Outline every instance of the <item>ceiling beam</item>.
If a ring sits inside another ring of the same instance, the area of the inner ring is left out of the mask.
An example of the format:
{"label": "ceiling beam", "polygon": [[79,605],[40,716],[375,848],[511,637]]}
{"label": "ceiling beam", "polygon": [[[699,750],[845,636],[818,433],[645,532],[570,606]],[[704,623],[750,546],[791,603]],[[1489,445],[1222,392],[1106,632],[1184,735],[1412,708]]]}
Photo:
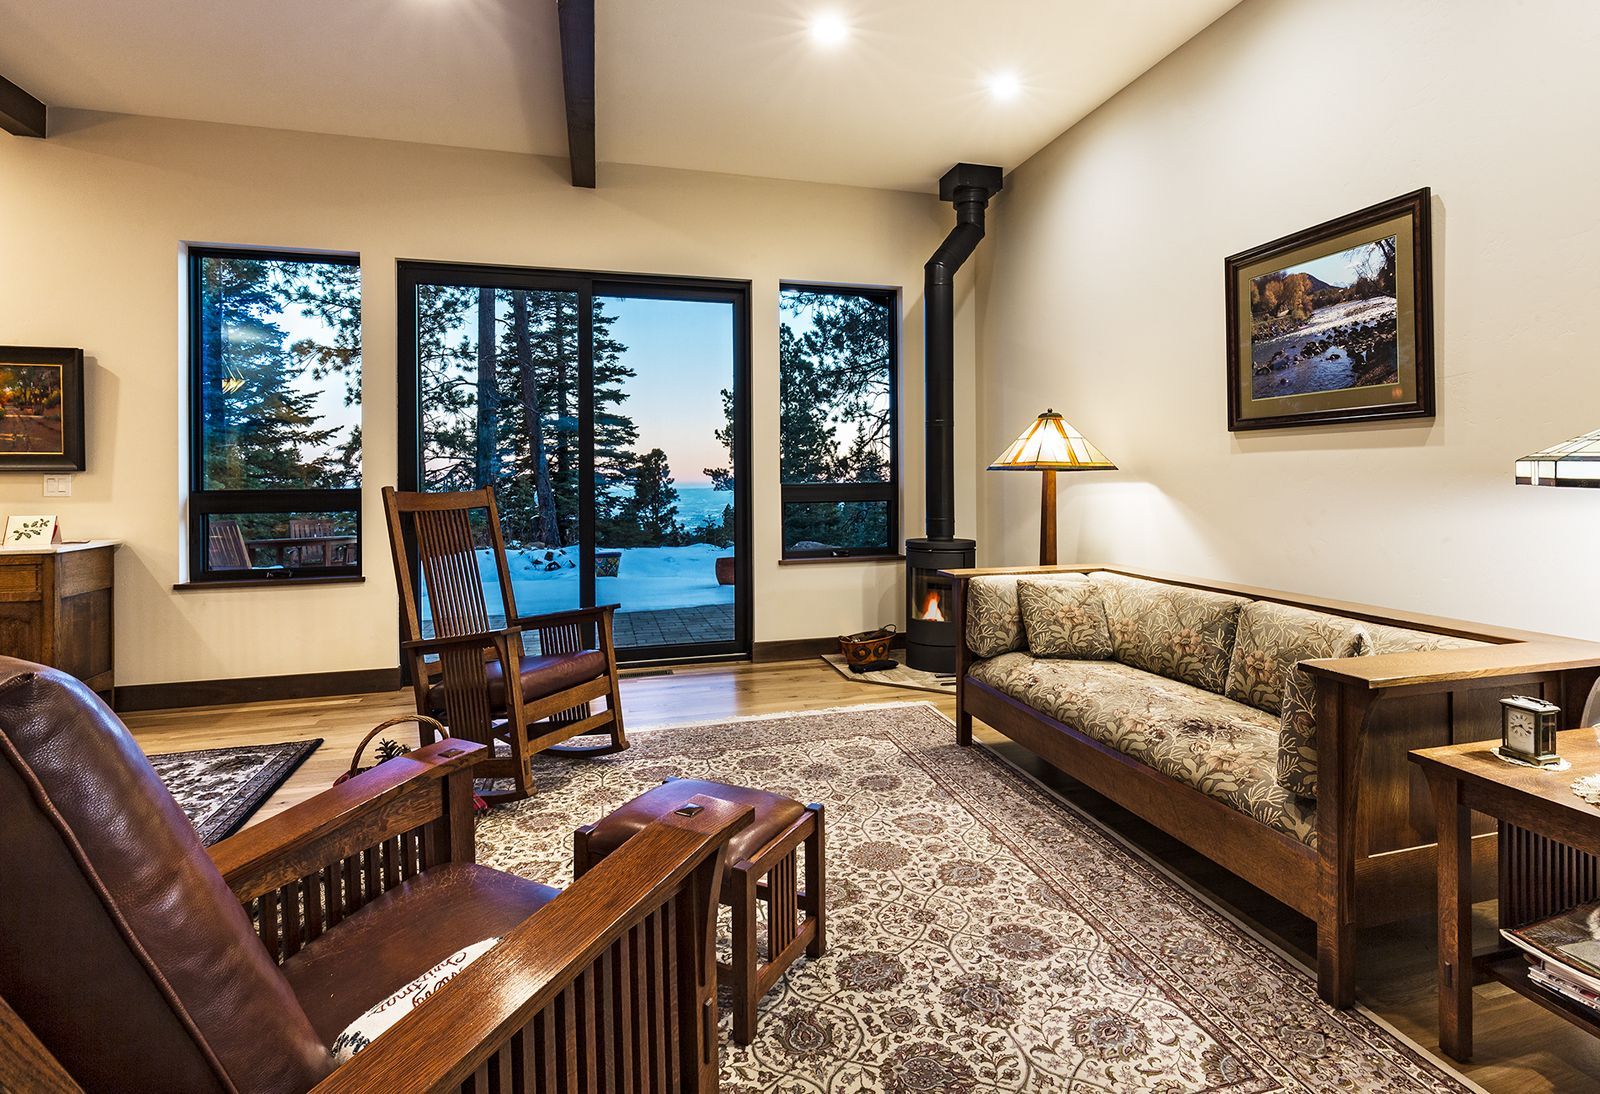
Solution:
{"label": "ceiling beam", "polygon": [[46,137],[46,122],[47,112],[44,104],[0,75],[0,129],[18,136],[41,138]]}
{"label": "ceiling beam", "polygon": [[562,57],[564,91],[572,186],[594,188],[596,184],[595,35],[594,0],[557,0]]}

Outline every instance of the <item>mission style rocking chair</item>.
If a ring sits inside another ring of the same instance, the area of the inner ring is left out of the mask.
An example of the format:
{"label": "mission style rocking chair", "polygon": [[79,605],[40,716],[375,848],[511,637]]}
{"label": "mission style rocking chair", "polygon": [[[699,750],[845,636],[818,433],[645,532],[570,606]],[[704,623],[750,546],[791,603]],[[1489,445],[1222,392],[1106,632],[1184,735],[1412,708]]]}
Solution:
{"label": "mission style rocking chair", "polygon": [[[408,659],[418,712],[444,721],[452,736],[493,747],[497,740],[509,745],[510,756],[489,758],[479,765],[478,778],[512,779],[513,789],[483,794],[488,801],[526,798],[531,788],[530,759],[541,751],[597,757],[626,749],[613,630],[614,604],[527,617],[518,616],[493,488],[443,493],[400,492],[387,487],[382,490],[403,614],[403,649]],[[491,615],[476,562],[477,539],[471,518],[474,510],[486,514],[488,542],[494,554],[500,592],[499,613]],[[432,634],[423,635],[420,597],[407,547],[412,544],[432,618]],[[611,740],[596,746],[562,745],[573,736],[607,732]],[[538,654],[526,653],[524,638],[537,636]],[[604,698],[605,708],[595,713],[590,704]]]}

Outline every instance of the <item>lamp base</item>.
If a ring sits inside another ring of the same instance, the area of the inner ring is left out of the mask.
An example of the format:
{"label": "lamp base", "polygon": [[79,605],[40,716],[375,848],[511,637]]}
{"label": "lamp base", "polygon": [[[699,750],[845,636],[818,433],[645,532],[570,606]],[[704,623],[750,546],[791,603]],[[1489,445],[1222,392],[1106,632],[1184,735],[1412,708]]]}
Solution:
{"label": "lamp base", "polygon": [[1056,471],[1052,469],[1042,470],[1040,545],[1040,566],[1057,566],[1057,500]]}

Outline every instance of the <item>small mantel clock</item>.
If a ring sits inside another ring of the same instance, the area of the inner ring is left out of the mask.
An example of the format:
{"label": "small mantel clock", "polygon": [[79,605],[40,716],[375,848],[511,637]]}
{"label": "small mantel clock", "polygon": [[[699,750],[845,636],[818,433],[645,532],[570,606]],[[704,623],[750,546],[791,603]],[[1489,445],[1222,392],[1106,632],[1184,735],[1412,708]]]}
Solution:
{"label": "small mantel clock", "polygon": [[1502,707],[1502,735],[1501,750],[1511,757],[1540,765],[1555,764],[1559,759],[1555,748],[1560,708],[1556,705],[1538,698],[1523,696],[1513,696],[1500,699]]}

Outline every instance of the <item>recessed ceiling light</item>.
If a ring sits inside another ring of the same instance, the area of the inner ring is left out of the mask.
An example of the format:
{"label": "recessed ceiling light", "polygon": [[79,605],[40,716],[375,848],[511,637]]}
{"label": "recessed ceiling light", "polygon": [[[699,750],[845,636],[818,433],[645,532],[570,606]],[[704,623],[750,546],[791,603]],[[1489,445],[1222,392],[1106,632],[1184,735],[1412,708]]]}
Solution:
{"label": "recessed ceiling light", "polygon": [[850,28],[843,15],[835,11],[818,13],[811,19],[809,27],[811,38],[819,45],[832,48],[840,45],[849,37]]}
{"label": "recessed ceiling light", "polygon": [[987,81],[987,85],[992,97],[999,101],[1008,101],[1016,98],[1022,90],[1021,80],[1015,72],[1008,70],[992,74]]}

